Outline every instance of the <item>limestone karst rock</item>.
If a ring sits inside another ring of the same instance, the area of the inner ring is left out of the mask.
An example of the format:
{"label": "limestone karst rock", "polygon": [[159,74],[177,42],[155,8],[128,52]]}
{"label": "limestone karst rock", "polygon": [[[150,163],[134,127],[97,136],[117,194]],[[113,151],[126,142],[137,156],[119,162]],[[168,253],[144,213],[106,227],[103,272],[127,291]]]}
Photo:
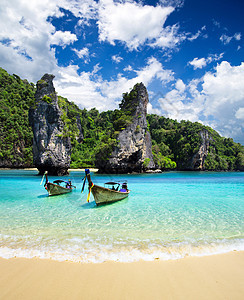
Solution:
{"label": "limestone karst rock", "polygon": [[212,140],[212,138],[208,131],[206,129],[202,129],[199,134],[201,138],[202,142],[199,148],[199,149],[192,158],[190,162],[189,167],[186,169],[198,171],[199,169],[200,171],[204,170],[204,164],[205,160],[207,157],[209,149],[210,144],[210,140]]}
{"label": "limestone karst rock", "polygon": [[132,118],[132,123],[128,125],[125,129],[120,132],[117,138],[118,144],[114,149],[108,160],[104,161],[99,161],[98,166],[100,172],[105,173],[121,173],[142,172],[151,169],[156,169],[153,160],[151,138],[148,128],[146,119],[147,111],[147,105],[149,101],[147,90],[143,83],[135,85],[133,89],[128,96],[130,99],[130,103],[125,103],[121,105],[121,109],[131,109]]}
{"label": "limestone karst rock", "polygon": [[70,138],[64,135],[64,124],[61,118],[61,112],[58,106],[58,99],[53,84],[54,75],[46,74],[37,83],[37,90],[35,96],[36,103],[34,108],[31,108],[29,112],[29,120],[33,130],[33,163],[38,169],[40,174],[43,174],[46,170],[51,175],[63,175],[67,174],[70,163],[71,147]]}

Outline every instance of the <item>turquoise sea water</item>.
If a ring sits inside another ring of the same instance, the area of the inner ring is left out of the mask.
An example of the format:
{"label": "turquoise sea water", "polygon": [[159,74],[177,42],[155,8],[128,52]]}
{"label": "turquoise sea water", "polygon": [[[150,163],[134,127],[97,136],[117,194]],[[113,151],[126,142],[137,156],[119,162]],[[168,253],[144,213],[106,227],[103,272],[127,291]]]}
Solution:
{"label": "turquoise sea water", "polygon": [[[102,175],[92,174],[93,183],[100,185],[107,181],[128,179],[128,186],[131,191],[130,196],[126,199],[110,205],[96,207],[93,196],[87,204],[87,186],[85,192],[81,195],[83,172],[71,172],[69,177],[77,188],[71,193],[66,195],[49,197],[41,182],[41,177],[37,175],[37,171],[23,170],[0,170],[0,256],[5,258],[18,257],[34,257],[85,262],[92,262],[115,261],[128,262],[141,260],[168,259],[174,259],[189,256],[206,255],[244,249],[244,172],[217,173],[205,172],[170,172],[159,174],[127,175]],[[56,177],[49,177],[50,181],[57,179]]]}

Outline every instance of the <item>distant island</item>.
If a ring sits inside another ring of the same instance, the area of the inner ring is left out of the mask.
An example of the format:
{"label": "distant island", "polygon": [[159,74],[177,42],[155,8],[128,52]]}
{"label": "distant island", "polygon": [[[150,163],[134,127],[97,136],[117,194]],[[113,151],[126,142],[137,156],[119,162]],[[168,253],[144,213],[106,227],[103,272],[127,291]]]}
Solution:
{"label": "distant island", "polygon": [[221,137],[216,131],[209,127],[196,122],[184,121],[179,122],[162,116],[147,114],[148,95],[145,86],[141,83],[136,84],[129,93],[124,93],[118,109],[105,111],[100,113],[96,108],[89,110],[81,109],[74,103],[56,94],[52,81],[54,76],[46,73],[36,84],[23,80],[17,75],[9,75],[4,69],[0,68],[0,95],[1,99],[0,116],[0,168],[18,168],[37,167],[41,175],[46,170],[57,175],[66,175],[69,168],[97,167],[101,173],[161,172],[167,170],[220,171],[244,171],[244,146],[235,142],[230,138]]}

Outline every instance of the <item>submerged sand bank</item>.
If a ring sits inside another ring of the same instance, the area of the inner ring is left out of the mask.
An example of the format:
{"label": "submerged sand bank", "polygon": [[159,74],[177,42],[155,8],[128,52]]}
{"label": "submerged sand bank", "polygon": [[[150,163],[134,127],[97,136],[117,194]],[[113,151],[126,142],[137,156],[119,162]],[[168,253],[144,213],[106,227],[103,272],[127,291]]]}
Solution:
{"label": "submerged sand bank", "polygon": [[244,286],[243,282],[244,274],[244,252],[232,252],[232,253],[203,257],[191,257],[178,260],[128,263],[118,263],[86,264],[35,259],[0,259],[0,299],[26,299],[104,299],[108,300],[127,299],[199,299],[232,299],[244,299]]}

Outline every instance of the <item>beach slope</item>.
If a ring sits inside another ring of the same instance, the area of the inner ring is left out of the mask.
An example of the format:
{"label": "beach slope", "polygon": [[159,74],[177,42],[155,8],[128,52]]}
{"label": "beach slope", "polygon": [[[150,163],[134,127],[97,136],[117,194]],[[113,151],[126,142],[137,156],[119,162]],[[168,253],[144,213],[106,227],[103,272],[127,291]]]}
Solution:
{"label": "beach slope", "polygon": [[26,299],[87,299],[85,300],[94,299],[134,299],[206,299],[243,299],[244,295],[244,286],[243,282],[244,274],[244,252],[232,252],[232,253],[202,257],[190,257],[178,260],[128,263],[114,263],[110,262],[98,264],[87,264],[67,262],[60,262],[48,260],[15,258],[11,259],[0,259],[0,299]]}

